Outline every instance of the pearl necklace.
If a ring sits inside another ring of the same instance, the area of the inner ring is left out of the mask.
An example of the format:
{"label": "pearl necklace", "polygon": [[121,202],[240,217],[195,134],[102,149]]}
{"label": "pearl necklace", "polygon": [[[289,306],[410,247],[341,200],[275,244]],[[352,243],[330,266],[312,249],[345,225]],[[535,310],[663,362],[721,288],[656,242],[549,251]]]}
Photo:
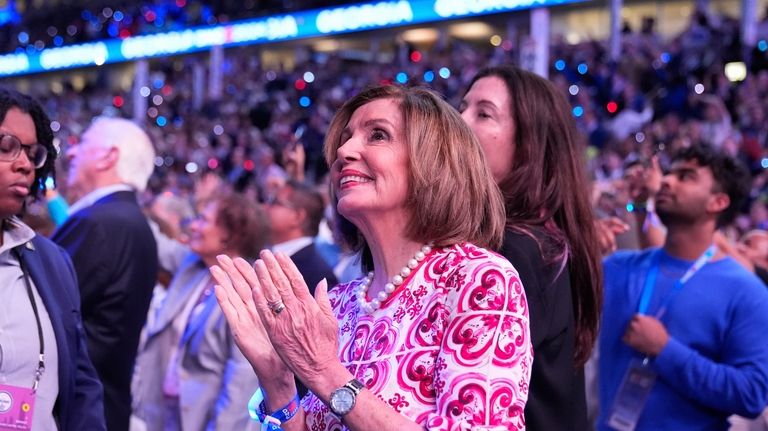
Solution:
{"label": "pearl necklace", "polygon": [[371,314],[382,306],[380,305],[385,302],[396,288],[401,285],[404,281],[419,264],[432,250],[432,244],[421,246],[421,249],[415,253],[414,257],[409,260],[406,266],[403,267],[398,274],[392,277],[391,281],[384,286],[384,290],[378,293],[377,297],[369,302],[366,300],[366,296],[374,277],[374,271],[369,272],[361,284],[356,289],[355,293],[360,308],[368,314]]}

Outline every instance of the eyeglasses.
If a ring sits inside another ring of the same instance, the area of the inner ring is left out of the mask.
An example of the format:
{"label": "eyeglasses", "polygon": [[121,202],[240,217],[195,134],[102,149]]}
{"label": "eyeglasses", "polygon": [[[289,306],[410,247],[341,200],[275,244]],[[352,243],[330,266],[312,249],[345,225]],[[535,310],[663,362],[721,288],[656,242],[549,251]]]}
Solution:
{"label": "eyeglasses", "polygon": [[284,200],[280,199],[275,195],[268,195],[264,200],[264,204],[268,206],[280,206],[289,209],[294,210],[298,208],[293,204]]}
{"label": "eyeglasses", "polygon": [[23,145],[17,137],[7,134],[0,134],[0,160],[9,162],[17,159],[23,149],[30,162],[34,165],[35,169],[41,168],[46,163],[48,152],[46,147],[38,142],[31,145]]}

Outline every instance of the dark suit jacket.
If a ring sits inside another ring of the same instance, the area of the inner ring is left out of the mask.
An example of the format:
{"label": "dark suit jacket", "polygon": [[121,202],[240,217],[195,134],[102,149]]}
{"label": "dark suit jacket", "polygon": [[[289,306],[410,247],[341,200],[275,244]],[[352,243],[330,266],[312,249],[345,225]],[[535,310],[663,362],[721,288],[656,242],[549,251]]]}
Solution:
{"label": "dark suit jacket", "polygon": [[109,195],[72,215],[53,235],[53,240],[64,248],[72,259],[79,282],[83,318],[90,356],[104,386],[105,410],[108,429],[112,431],[127,431],[131,409],[130,383],[133,371],[140,333],[145,321],[158,269],[157,247],[151,230],[137,202],[135,192],[121,191]]}
{"label": "dark suit jacket", "polygon": [[290,256],[298,269],[301,273],[310,291],[314,295],[315,286],[324,278],[328,279],[327,280],[329,290],[334,287],[338,283],[333,271],[330,267],[318,252],[314,242],[313,243],[301,249]]}
{"label": "dark suit jacket", "polygon": [[[579,431],[589,429],[587,417],[584,374],[582,366],[577,369],[574,364],[575,326],[569,273],[567,267],[560,272],[560,265],[549,265],[544,262],[538,243],[530,236],[507,230],[500,253],[509,260],[518,271],[526,294],[530,316],[530,326],[534,356],[528,400],[525,409],[526,428],[530,431],[551,431],[570,430]],[[533,235],[543,235],[540,231]]]}
{"label": "dark suit jacket", "polygon": [[54,408],[54,416],[60,431],[105,430],[102,386],[88,356],[86,341],[80,315],[80,301],[77,285],[77,281],[72,264],[65,252],[43,236],[35,236],[32,241],[34,251],[22,245],[16,248],[21,254],[21,258],[48,312],[56,340],[58,359],[58,379],[59,391]]}

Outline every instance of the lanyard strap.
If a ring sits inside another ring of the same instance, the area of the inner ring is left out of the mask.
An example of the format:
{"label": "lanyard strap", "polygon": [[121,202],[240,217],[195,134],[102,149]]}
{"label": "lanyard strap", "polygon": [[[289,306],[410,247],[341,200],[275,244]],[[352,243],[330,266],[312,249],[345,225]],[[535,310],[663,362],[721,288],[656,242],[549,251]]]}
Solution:
{"label": "lanyard strap", "polygon": [[[689,281],[702,267],[708,263],[717,251],[717,248],[713,243],[691,266],[681,278],[675,282],[675,285],[662,301],[656,316],[658,318],[662,317],[674,296],[679,293],[685,283]],[[660,266],[660,260],[662,251],[658,250],[653,257],[645,282],[644,288],[642,292],[638,309],[638,314],[647,314],[655,286]]]}
{"label": "lanyard strap", "polygon": [[28,297],[32,307],[36,322],[39,341],[39,351],[38,366],[36,370],[32,390],[36,392],[43,373],[45,371],[44,354],[44,344],[43,331],[36,302],[32,290],[29,274],[21,256],[21,255],[17,249],[13,249],[14,254],[18,260],[20,267],[22,271]]}
{"label": "lanyard strap", "polygon": [[[212,296],[213,290],[213,286],[211,282],[207,280],[206,286],[198,299],[197,303],[190,313],[189,319],[187,323],[179,344],[181,346],[185,345],[191,338],[206,322],[212,310],[214,309],[217,302]],[[195,312],[195,308],[203,307],[197,312]]]}

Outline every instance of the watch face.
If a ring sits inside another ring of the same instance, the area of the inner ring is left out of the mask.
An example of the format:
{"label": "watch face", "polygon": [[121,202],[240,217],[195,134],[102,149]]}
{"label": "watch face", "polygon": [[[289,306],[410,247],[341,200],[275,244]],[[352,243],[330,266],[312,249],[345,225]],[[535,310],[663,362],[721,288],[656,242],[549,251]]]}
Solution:
{"label": "watch face", "polygon": [[330,401],[330,407],[336,414],[343,415],[349,412],[355,404],[355,395],[351,389],[345,387],[341,387],[332,393]]}

